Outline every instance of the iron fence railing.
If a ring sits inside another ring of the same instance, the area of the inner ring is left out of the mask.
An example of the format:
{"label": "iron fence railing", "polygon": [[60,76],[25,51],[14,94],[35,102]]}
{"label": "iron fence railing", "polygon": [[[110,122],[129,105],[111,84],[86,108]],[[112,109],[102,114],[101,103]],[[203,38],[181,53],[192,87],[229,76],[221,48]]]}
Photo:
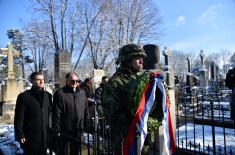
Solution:
{"label": "iron fence railing", "polygon": [[214,154],[212,155],[221,154],[235,154],[235,129],[234,123],[232,119],[230,119],[230,109],[231,91],[224,91],[223,94],[219,91],[215,92],[206,90],[198,89],[192,89],[186,92],[186,87],[181,87],[178,96],[176,107],[176,126],[177,124],[176,134],[177,150],[182,153],[182,152],[190,154]]}
{"label": "iron fence railing", "polygon": [[[81,135],[77,137],[73,137],[65,133],[61,133],[61,137],[60,138],[70,140],[68,141],[73,141],[78,143],[79,153],[79,155],[86,155],[84,154],[91,155],[112,155],[113,153],[113,149],[110,138],[110,134],[109,127],[106,123],[106,121],[104,117],[99,117],[97,114],[96,117],[90,117],[87,121],[87,126],[84,130]],[[49,145],[49,154],[52,155],[60,149],[56,148],[59,146],[58,143],[59,138],[56,135],[53,129],[51,129],[49,133],[50,133],[49,140],[48,139]]]}
{"label": "iron fence railing", "polygon": [[[176,154],[211,154],[215,155],[220,154],[230,155],[235,154],[235,135],[234,122],[230,118],[230,106],[229,102],[230,100],[231,92],[228,91],[222,94],[218,92],[214,93],[198,89],[192,90],[191,92],[187,91],[187,93],[184,88],[179,92],[176,107],[176,139],[177,149]],[[70,140],[79,141],[80,155],[110,155],[114,153],[110,138],[109,127],[106,122],[105,118],[103,116],[95,115],[95,117],[92,117],[88,120],[89,128],[86,129],[79,139],[74,138],[69,136],[65,134],[63,136],[70,139]],[[53,153],[53,147],[51,147],[50,152]],[[159,141],[156,138],[155,141]]]}

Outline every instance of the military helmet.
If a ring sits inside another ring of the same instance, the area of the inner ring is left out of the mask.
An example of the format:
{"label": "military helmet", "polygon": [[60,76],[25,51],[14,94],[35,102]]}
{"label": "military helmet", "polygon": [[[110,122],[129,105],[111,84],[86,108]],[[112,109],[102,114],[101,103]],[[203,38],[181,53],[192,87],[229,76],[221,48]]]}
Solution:
{"label": "military helmet", "polygon": [[118,64],[125,61],[135,57],[137,56],[146,57],[145,51],[143,49],[140,45],[134,44],[128,44],[126,45],[125,45],[122,47],[121,48],[119,51],[119,53],[118,58],[116,63]]}

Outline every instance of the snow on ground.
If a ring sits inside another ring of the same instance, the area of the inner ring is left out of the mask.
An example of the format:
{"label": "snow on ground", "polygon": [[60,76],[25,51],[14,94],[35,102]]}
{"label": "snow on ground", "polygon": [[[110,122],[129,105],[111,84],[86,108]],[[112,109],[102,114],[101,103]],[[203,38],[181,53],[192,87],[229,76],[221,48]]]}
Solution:
{"label": "snow on ground", "polygon": [[[19,155],[23,154],[23,150],[20,147],[19,143],[15,141],[14,136],[14,126],[12,125],[0,124],[0,154],[7,155]],[[212,128],[213,127],[204,125],[204,127],[201,125],[195,125],[195,137],[196,137],[195,141],[197,146],[198,146],[200,142],[201,148],[202,151],[203,141],[203,129],[204,131],[204,136],[205,134],[204,141],[204,149],[207,153],[207,148],[208,144],[212,150]],[[191,141],[193,145],[194,141],[194,124],[188,122],[187,126],[182,126],[176,130],[176,136],[177,138],[179,134],[179,143],[178,147],[182,147],[182,141],[184,142],[183,144],[183,148],[185,148],[186,140],[186,131],[187,133],[187,139],[188,149],[189,147],[189,141]],[[226,146],[227,152],[229,152],[231,148],[234,154],[235,152],[235,130],[233,129],[225,129],[225,133],[226,137],[225,136]],[[217,127],[215,127],[215,135],[217,151],[218,151],[220,145],[222,148],[222,154],[224,154],[223,152],[224,140],[223,128]],[[84,135],[85,138],[88,135]],[[176,144],[178,141],[177,139]]]}
{"label": "snow on ground", "polygon": [[[224,139],[223,128],[219,127],[215,127],[215,133],[216,149],[218,153],[219,147],[220,146],[221,146],[222,152],[223,155],[224,153],[224,140],[225,140],[226,144],[226,151],[228,155],[231,148],[232,150],[232,152],[235,153],[235,129],[225,129],[225,135],[226,135]],[[208,144],[211,148],[212,149],[213,148],[212,133],[212,127],[210,126],[204,125],[196,125],[195,123],[195,142],[197,147],[196,150],[198,149],[199,144],[200,142],[201,149],[202,151],[203,141],[203,129],[204,131],[204,149],[207,153],[208,149],[207,151]],[[179,134],[179,147],[181,147],[182,149],[182,140],[183,142],[183,148],[185,148],[186,146],[186,131],[187,133],[187,146],[188,150],[190,146],[189,144],[190,140],[193,145],[194,143],[194,124],[190,123],[189,122],[186,126],[182,126],[176,130],[176,135],[177,138]],[[178,140],[178,138],[176,142],[177,144]],[[192,150],[194,149],[192,146]]]}
{"label": "snow on ground", "polygon": [[14,134],[14,127],[13,125],[1,124],[0,125],[0,154],[7,155],[19,155],[23,154],[23,150],[20,147],[19,143],[15,141]]}

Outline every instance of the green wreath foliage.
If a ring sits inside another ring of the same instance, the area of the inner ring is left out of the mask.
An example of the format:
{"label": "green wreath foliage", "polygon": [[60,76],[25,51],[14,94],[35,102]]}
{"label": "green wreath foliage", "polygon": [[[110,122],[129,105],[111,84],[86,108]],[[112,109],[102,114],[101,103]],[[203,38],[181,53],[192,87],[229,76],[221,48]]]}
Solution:
{"label": "green wreath foliage", "polygon": [[130,101],[128,106],[130,111],[130,113],[133,117],[134,116],[137,109],[139,105],[139,103],[141,99],[141,97],[145,87],[149,80],[149,73],[145,72],[142,74],[135,80],[131,83],[130,90],[131,92],[128,100]]}
{"label": "green wreath foliage", "polygon": [[[150,78],[150,73],[148,72],[144,72],[135,80],[131,82],[130,87],[129,87],[131,92],[129,97],[128,98],[130,102],[129,103],[128,107],[131,116],[134,116],[139,105],[140,99],[141,101],[142,94]],[[150,116],[148,118],[147,124],[148,128],[148,132],[150,132],[150,133],[158,129],[161,124],[163,114],[161,113],[162,109],[157,109],[157,112],[159,116],[156,118],[154,118]]]}

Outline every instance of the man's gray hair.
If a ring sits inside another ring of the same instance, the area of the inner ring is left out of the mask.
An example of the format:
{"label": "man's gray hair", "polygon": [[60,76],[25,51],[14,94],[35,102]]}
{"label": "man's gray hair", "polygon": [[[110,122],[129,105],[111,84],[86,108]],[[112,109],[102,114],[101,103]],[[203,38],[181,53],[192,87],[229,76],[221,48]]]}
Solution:
{"label": "man's gray hair", "polygon": [[74,71],[67,73],[66,76],[66,81],[70,80],[70,79],[72,75],[76,75],[78,78],[78,74]]}

